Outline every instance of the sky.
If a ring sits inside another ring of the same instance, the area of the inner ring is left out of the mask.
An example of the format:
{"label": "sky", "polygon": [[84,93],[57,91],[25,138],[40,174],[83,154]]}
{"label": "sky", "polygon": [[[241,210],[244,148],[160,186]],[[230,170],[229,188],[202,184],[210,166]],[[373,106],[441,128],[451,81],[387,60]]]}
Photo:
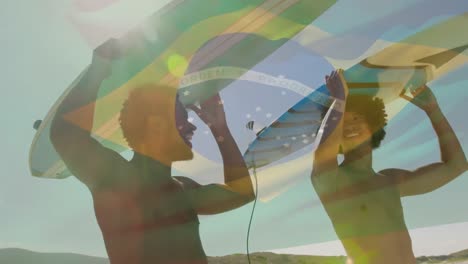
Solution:
{"label": "sky", "polygon": [[[15,1],[1,0],[0,25],[2,39],[0,53],[0,71],[3,82],[2,89],[4,94],[0,108],[1,133],[4,152],[0,162],[5,171],[1,174],[0,197],[0,247],[17,247],[46,252],[73,252],[105,257],[105,248],[93,213],[91,197],[85,186],[72,177],[62,180],[39,179],[31,176],[28,167],[29,148],[35,133],[32,127],[34,120],[42,119],[55,101],[70,83],[90,62],[92,50],[97,44],[130,28],[168,1],[120,1],[114,0],[100,1],[63,1],[55,0],[33,1],[19,0]],[[462,201],[467,200],[468,174],[466,173],[446,186],[426,196],[405,198],[403,202],[408,226],[412,229],[413,247],[417,255],[429,255],[444,254],[468,248],[468,227],[467,207]],[[294,201],[300,204],[308,197],[315,199],[313,195],[308,196],[307,182],[301,176],[311,168],[306,168],[290,178],[291,187],[271,203],[263,203],[258,210],[258,223],[253,233],[253,249],[300,254],[332,255],[344,254],[321,207],[315,207],[313,212],[318,215],[314,222],[324,230],[315,238],[308,239],[305,235],[309,230],[292,228],[297,223],[303,224],[307,218],[296,212],[289,222],[281,226],[274,226],[287,220],[280,219],[271,222],[265,221],[274,217],[285,217],[279,213],[273,213],[272,208],[279,205],[285,213],[288,203]],[[417,160],[405,160],[406,155],[392,156],[392,151],[407,140],[416,140],[415,130],[410,130],[412,122],[421,122],[421,129],[430,129],[427,121],[417,109],[409,107],[388,126],[388,136],[384,142],[399,142],[375,153],[384,163],[375,164],[380,168],[387,166],[413,168],[438,159],[436,146],[433,136],[422,136],[419,140],[429,155]],[[246,230],[250,206],[245,207],[225,215],[202,218],[202,240],[209,255],[244,252],[245,234],[240,235],[241,230]],[[299,98],[296,94],[281,100],[282,90],[270,88],[271,101],[259,104],[254,96],[246,99],[239,84],[234,84],[221,94],[227,98],[226,106],[227,115],[242,123],[250,120],[246,115],[257,117],[265,125]],[[462,99],[468,96],[460,87],[468,84],[465,79],[468,68],[464,67],[445,78],[433,83],[434,91],[461,141],[464,149],[468,149],[467,127],[463,114],[467,112]],[[301,81],[313,88],[321,83],[321,77],[333,67],[319,58],[301,58],[295,58],[297,63],[315,68],[314,74]],[[89,36],[79,32],[78,21],[90,21],[108,26],[99,34]],[[268,239],[277,239],[289,233],[292,241],[295,234],[301,237],[299,245],[280,244],[257,245]],[[216,248],[216,230],[224,237],[231,235],[235,245],[227,249]],[[238,134],[241,150],[252,140],[252,134],[244,130]],[[222,222],[230,218],[237,219],[243,223],[235,225],[229,234]],[[227,106],[246,103],[245,112],[234,118],[234,111]],[[317,25],[325,24],[334,17],[331,12],[327,12],[318,19]],[[336,12],[348,9],[351,1],[339,1],[335,7]],[[202,133],[194,138],[194,145],[200,144],[207,136]],[[113,2],[120,2],[109,10],[104,7]],[[101,10],[99,17],[86,10]],[[451,105],[454,94],[462,98]],[[268,201],[268,195],[273,195],[266,185],[267,194],[263,198]],[[391,41],[394,35],[387,33],[386,40]],[[364,6],[369,3],[363,0],[355,2]],[[405,137],[400,137],[401,130],[409,132]],[[284,75],[293,78],[294,70]],[[446,93],[436,87],[441,87],[452,93]],[[217,166],[214,175],[221,170]],[[338,29],[329,29],[336,34]],[[208,226],[214,231],[207,231]]]}

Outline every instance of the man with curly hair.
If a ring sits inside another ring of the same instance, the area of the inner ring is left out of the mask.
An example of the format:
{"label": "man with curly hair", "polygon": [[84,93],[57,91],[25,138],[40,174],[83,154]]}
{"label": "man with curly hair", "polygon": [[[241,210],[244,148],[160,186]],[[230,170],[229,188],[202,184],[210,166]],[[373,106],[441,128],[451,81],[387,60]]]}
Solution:
{"label": "man with curly hair", "polygon": [[223,106],[219,96],[214,96],[198,107],[190,106],[210,128],[218,143],[224,166],[224,184],[214,184],[202,185],[188,178],[171,176],[171,166],[173,162],[193,159],[191,140],[196,127],[188,121],[187,111],[177,97],[176,88],[152,83],[135,88],[130,94],[121,112],[120,122],[124,136],[135,155],[129,162],[117,153],[103,146],[91,136],[94,107],[85,113],[82,119],[71,122],[67,118],[67,114],[84,105],[94,106],[100,84],[111,71],[110,59],[118,57],[119,53],[116,43],[111,41],[96,49],[90,69],[85,77],[68,95],[58,109],[51,128],[51,140],[55,148],[71,172],[86,185],[92,194],[97,221],[101,229],[109,259],[112,264],[151,264],[155,263],[176,264],[207,264],[207,259],[200,240],[198,214],[217,214],[237,208],[253,200],[254,196],[250,176],[241,154],[227,126]]}
{"label": "man with curly hair", "polygon": [[[426,193],[434,190],[448,183],[466,171],[466,158],[457,137],[440,109],[432,92],[425,86],[413,92],[414,98],[404,97],[426,113],[431,122],[439,141],[442,161],[428,165],[413,171],[392,168],[377,172],[372,167],[372,151],[379,146],[385,135],[386,115],[383,103],[381,99],[365,95],[348,95],[348,88],[340,70],[326,77],[326,83],[332,97],[336,99],[324,127],[323,136],[315,155],[311,181],[337,234],[347,253],[347,264],[387,264],[402,263],[409,264],[416,263],[409,234],[404,219],[401,197]],[[337,158],[338,154],[343,154],[344,160],[339,164]]]}

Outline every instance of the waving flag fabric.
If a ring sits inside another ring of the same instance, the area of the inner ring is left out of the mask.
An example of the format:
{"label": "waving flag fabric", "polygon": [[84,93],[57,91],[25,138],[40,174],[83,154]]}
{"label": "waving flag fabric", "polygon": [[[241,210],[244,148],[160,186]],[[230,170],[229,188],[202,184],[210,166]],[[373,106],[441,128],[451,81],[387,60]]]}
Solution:
{"label": "waving flag fabric", "polygon": [[[249,167],[256,167],[259,201],[254,215],[251,236],[251,251],[267,250],[312,244],[337,239],[327,216],[310,183],[313,156],[323,119],[322,110],[331,104],[323,78],[333,70],[341,67],[351,92],[375,95],[384,99],[389,117],[386,139],[374,155],[375,171],[391,167],[411,170],[439,160],[437,139],[427,118],[398,96],[424,84],[431,86],[465,150],[468,145],[466,120],[468,40],[464,33],[468,27],[468,2],[462,0],[330,1],[289,0],[215,1],[182,0],[172,2],[117,39],[126,56],[113,62],[112,75],[102,84],[96,105],[94,125],[90,130],[105,146],[119,152],[129,150],[118,124],[119,112],[130,90],[147,82],[165,83],[177,88],[184,104],[197,104],[220,91],[229,125]],[[466,173],[454,183],[422,198],[417,197],[404,200],[406,218],[409,228],[431,226],[468,221],[468,211],[457,204],[466,197]],[[208,254],[220,255],[244,251],[248,220],[252,207],[245,206],[237,210],[220,215],[201,218],[203,243]],[[221,182],[222,166],[215,142],[206,126],[191,113],[189,118],[198,128],[198,133],[193,137],[195,160],[175,164],[174,171],[203,183]],[[37,137],[30,156],[31,171],[34,176],[50,178],[65,178],[71,175],[49,142],[49,120],[55,114],[53,110],[41,125],[42,133]],[[105,1],[106,6],[94,6],[91,2],[81,1],[76,7],[84,13],[109,8],[124,1]],[[80,115],[90,108],[86,105],[68,114],[69,119],[79,125]],[[77,28],[89,33],[82,20],[74,17]],[[97,36],[85,35],[91,44],[102,42]],[[231,243],[218,243],[222,239]]]}
{"label": "waving flag fabric", "polygon": [[[405,94],[467,63],[468,57],[464,53],[468,48],[468,40],[459,34],[468,24],[468,18],[465,14],[442,22],[388,47],[345,71],[344,75],[351,94],[366,94],[379,97],[388,103],[398,99],[400,95]],[[263,166],[280,159],[314,142],[318,135],[318,129],[322,121],[321,113],[331,102],[327,99],[329,95],[325,85],[322,85],[283,115],[269,127],[258,135],[257,141],[253,143],[245,155],[245,159],[250,162],[250,166]],[[392,111],[398,113],[398,109]]]}
{"label": "waving flag fabric", "polygon": [[[181,1],[171,3],[156,14],[148,18],[142,25],[127,33],[119,39],[119,45],[125,52],[126,56],[113,63],[112,76],[104,81],[100,90],[100,98],[96,103],[96,115],[93,131],[96,137],[106,141],[106,145],[119,151],[127,148],[117,121],[121,106],[130,90],[141,84],[151,82],[171,85],[177,87],[191,57],[208,41],[220,35],[236,33],[254,33],[271,40],[278,40],[277,44],[268,46],[261,56],[245,57],[247,65],[253,65],[261,59],[271,53],[289,38],[295,35],[331,5],[335,1],[323,1],[319,4],[314,4],[308,1],[299,1],[295,0],[287,1],[270,0],[266,1],[221,1],[212,6],[212,1]],[[38,151],[33,150],[31,154],[31,170],[34,175],[43,177],[62,178],[70,175],[56,154],[45,132],[44,137],[37,139]],[[219,41],[211,52],[202,56],[207,57],[202,64],[208,63],[234,46],[241,45],[246,35],[237,34]],[[86,112],[86,106],[70,114],[77,124],[80,119],[80,111]]]}

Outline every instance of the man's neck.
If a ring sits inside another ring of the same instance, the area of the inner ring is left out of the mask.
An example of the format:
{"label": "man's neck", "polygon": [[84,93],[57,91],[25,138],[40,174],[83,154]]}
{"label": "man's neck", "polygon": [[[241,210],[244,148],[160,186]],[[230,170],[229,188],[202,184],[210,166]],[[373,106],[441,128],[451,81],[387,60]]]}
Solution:
{"label": "man's neck", "polygon": [[161,180],[169,179],[171,176],[171,166],[163,163],[154,159],[136,152],[135,151],[133,158],[131,162],[136,165],[139,169],[143,171],[145,178],[147,176],[154,180],[160,179]]}
{"label": "man's neck", "polygon": [[371,146],[367,145],[362,145],[344,154],[344,160],[342,164],[342,165],[347,167],[348,168],[358,171],[362,171],[363,173],[368,172],[373,172],[372,163],[372,150]]}

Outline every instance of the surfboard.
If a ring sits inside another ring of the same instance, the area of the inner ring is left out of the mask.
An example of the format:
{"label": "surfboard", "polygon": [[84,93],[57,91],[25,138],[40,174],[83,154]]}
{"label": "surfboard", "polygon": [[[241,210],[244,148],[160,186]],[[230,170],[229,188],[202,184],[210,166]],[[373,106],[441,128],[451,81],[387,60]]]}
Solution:
{"label": "surfboard", "polygon": [[[402,96],[411,96],[409,91],[416,89],[429,82],[436,79],[468,62],[468,56],[466,52],[468,45],[465,37],[461,36],[464,28],[468,27],[468,16],[462,15],[444,21],[407,38],[399,43],[395,43],[346,70],[343,75],[349,88],[350,94],[365,94],[379,97],[383,99],[385,103],[389,103]],[[268,126],[259,132],[244,154],[244,158],[250,168],[254,167],[259,168],[280,160],[312,144],[316,147],[322,132],[320,128],[326,121],[321,114],[323,110],[328,108],[333,101],[330,97],[325,83],[301,100]]]}
{"label": "surfboard", "polygon": [[[188,82],[185,86],[180,84],[185,72],[195,74],[202,69],[230,66],[228,56],[222,57],[225,53],[237,54],[258,44],[259,36],[267,41],[262,43],[262,52],[243,61],[239,67],[248,69],[267,56],[301,30],[335,2],[331,0],[314,3],[304,0],[286,0],[221,1],[214,7],[207,2],[192,0],[181,0],[172,2],[147,19],[138,27],[118,39],[118,43],[125,52],[125,57],[112,61],[112,75],[102,82],[95,105],[95,118],[92,133],[103,145],[116,151],[121,152],[128,149],[122,136],[118,122],[120,109],[129,91],[139,85],[151,82],[170,85],[181,88],[181,94],[186,95],[181,99],[185,105],[202,101],[223,89],[230,82],[220,83],[208,89],[204,86]],[[86,68],[59,98],[44,119],[35,123],[37,130],[30,149],[29,165],[32,176],[50,178],[65,178],[71,175],[51,144],[49,137],[50,125],[57,107],[87,71]],[[90,106],[84,106],[73,112],[78,114]],[[191,62],[192,57],[197,57],[196,63]]]}

